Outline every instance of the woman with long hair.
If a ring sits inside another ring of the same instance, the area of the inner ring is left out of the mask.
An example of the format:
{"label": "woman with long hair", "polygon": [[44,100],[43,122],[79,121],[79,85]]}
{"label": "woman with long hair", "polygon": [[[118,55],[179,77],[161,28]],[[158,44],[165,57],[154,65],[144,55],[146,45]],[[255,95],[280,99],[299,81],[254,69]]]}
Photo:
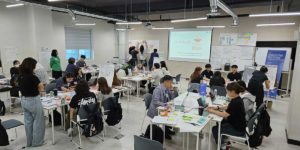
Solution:
{"label": "woman with long hair", "polygon": [[108,85],[106,78],[102,77],[101,76],[98,80],[98,89],[99,93],[98,98],[100,102],[101,100],[101,102],[106,99],[113,96],[112,90]]}
{"label": "woman with long hair", "polygon": [[34,70],[36,66],[37,62],[36,60],[30,57],[24,59],[19,69],[20,69],[19,84],[20,90],[22,95],[21,102],[24,113],[24,121],[27,140],[27,147],[33,147],[42,146],[44,143],[45,128],[45,124],[43,108],[40,98],[40,94],[44,89],[43,83],[41,83],[37,76],[34,75]]}
{"label": "woman with long hair", "polygon": [[191,74],[190,79],[190,83],[199,83],[199,85],[202,79],[203,81],[203,78],[201,74],[202,70],[202,68],[201,67],[197,67],[193,70],[195,71]]}
{"label": "woman with long hair", "polygon": [[171,75],[169,71],[168,72],[168,68],[165,61],[161,61],[160,63],[161,69],[162,70],[164,75]]}

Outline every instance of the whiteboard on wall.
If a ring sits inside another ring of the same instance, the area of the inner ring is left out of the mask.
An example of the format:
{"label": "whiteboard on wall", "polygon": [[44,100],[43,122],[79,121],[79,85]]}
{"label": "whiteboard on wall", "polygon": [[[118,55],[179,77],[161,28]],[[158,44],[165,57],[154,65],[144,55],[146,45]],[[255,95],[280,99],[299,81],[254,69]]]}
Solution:
{"label": "whiteboard on wall", "polygon": [[266,60],[267,56],[269,50],[283,50],[287,51],[283,67],[283,71],[289,71],[289,61],[290,63],[292,49],[290,48],[273,48],[271,47],[267,48],[263,47],[262,49],[262,47],[258,47],[257,49],[256,47],[255,62],[259,65],[265,65]]}
{"label": "whiteboard on wall", "polygon": [[254,53],[254,47],[244,46],[213,46],[212,49],[211,58],[210,62],[213,68],[223,68],[225,64],[226,63],[230,63],[231,65],[235,64],[239,66],[239,71],[244,70],[244,67],[253,65]]}
{"label": "whiteboard on wall", "polygon": [[50,65],[51,51],[50,49],[45,47],[41,47],[39,54],[39,63],[44,67],[46,71],[51,71]]}

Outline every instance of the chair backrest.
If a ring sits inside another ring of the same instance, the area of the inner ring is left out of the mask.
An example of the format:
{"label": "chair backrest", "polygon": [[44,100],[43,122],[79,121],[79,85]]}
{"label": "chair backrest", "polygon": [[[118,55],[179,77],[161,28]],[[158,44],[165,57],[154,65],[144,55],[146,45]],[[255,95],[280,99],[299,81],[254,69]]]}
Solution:
{"label": "chair backrest", "polygon": [[221,86],[212,86],[211,88],[211,92],[213,92],[216,88],[217,92],[217,95],[220,96],[226,96],[227,94],[226,88]]}
{"label": "chair backrest", "polygon": [[112,105],[114,105],[114,103],[118,103],[118,99],[117,98],[113,96],[114,97],[110,97],[102,101],[102,104],[104,111],[109,111]]}
{"label": "chair backrest", "polygon": [[255,127],[258,121],[258,118],[260,114],[258,113],[257,113],[253,115],[248,122],[246,127],[246,131],[248,135],[253,135],[254,131],[255,131]]}
{"label": "chair backrest", "polygon": [[152,99],[152,94],[148,93],[144,95],[144,99],[146,108],[147,111],[150,106]]}
{"label": "chair backrest", "polygon": [[200,84],[198,83],[190,83],[188,88],[188,92],[193,92],[197,91],[199,93]]}
{"label": "chair backrest", "polygon": [[135,135],[134,138],[134,150],[163,150],[163,145],[157,141],[151,140],[146,138],[140,137]]}
{"label": "chair backrest", "polygon": [[180,82],[181,74],[177,74],[179,75],[176,75],[175,79],[178,84]]}
{"label": "chair backrest", "polygon": [[[94,104],[90,104],[83,106],[81,106],[78,111],[78,114],[77,114],[81,120],[83,119],[87,119],[89,112],[96,112],[98,110],[99,112],[99,103],[92,103]],[[87,111],[86,109],[87,107]]]}
{"label": "chair backrest", "polygon": [[50,83],[46,85],[45,90],[46,93],[50,93],[52,91],[56,88],[56,83]]}

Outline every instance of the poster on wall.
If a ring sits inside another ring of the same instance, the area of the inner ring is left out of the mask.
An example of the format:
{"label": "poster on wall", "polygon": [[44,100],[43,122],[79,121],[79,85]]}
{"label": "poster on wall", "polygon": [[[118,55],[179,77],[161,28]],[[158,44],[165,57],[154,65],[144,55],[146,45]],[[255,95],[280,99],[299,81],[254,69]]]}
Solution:
{"label": "poster on wall", "polygon": [[219,37],[219,44],[225,46],[232,45],[236,45],[238,38],[238,34],[234,33],[221,33]]}
{"label": "poster on wall", "polygon": [[277,66],[277,74],[276,72],[277,85],[279,85],[280,81],[283,68],[283,65],[285,60],[286,54],[287,52],[284,50],[271,50],[271,48],[268,52],[265,64],[268,65],[273,65]]}
{"label": "poster on wall", "polygon": [[112,64],[101,64],[99,68],[100,68],[99,71],[99,76],[97,77],[101,78],[99,77],[104,77],[106,79],[109,86],[112,87],[112,85],[114,74],[114,65]]}
{"label": "poster on wall", "polygon": [[51,52],[50,48],[45,47],[41,47],[39,54],[39,61],[42,66],[48,71],[52,70],[51,69],[49,64],[51,56]]}
{"label": "poster on wall", "polygon": [[238,36],[237,45],[248,46],[256,46],[257,36],[257,34],[255,33],[239,33]]}
{"label": "poster on wall", "polygon": [[134,46],[139,49],[140,46],[143,45],[145,50],[145,52],[152,52],[154,48],[155,49],[158,49],[159,52],[159,40],[129,40],[128,47]]}

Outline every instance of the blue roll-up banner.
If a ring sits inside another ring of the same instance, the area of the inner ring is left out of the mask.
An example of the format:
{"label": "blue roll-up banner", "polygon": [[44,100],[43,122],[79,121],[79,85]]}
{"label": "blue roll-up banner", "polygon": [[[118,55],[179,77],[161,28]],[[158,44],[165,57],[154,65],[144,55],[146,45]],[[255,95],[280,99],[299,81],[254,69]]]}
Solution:
{"label": "blue roll-up banner", "polygon": [[268,50],[267,56],[265,64],[268,65],[276,65],[277,67],[277,75],[276,73],[277,86],[279,85],[281,77],[282,72],[285,59],[286,55],[287,52],[284,50],[275,50],[269,49],[271,50]]}

